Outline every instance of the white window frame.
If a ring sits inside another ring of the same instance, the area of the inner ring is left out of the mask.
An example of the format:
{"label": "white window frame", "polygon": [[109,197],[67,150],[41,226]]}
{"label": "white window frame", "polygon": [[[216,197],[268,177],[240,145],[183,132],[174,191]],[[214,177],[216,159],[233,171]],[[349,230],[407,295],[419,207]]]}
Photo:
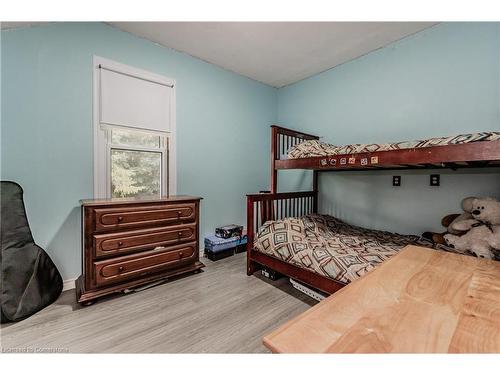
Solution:
{"label": "white window frame", "polygon": [[[162,152],[162,163],[161,180],[162,195],[175,195],[177,191],[176,154],[176,89],[175,80],[163,76],[97,56],[93,56],[93,105],[94,171],[94,198],[111,198],[111,149],[114,148],[158,152]],[[100,121],[101,108],[100,103],[100,71],[102,67],[121,73],[172,87],[172,93],[170,103],[170,120],[169,129],[164,132],[155,131],[116,124],[105,124]],[[165,142],[160,149],[145,148],[111,144],[111,132],[112,128],[119,128],[151,133],[162,136]]]}

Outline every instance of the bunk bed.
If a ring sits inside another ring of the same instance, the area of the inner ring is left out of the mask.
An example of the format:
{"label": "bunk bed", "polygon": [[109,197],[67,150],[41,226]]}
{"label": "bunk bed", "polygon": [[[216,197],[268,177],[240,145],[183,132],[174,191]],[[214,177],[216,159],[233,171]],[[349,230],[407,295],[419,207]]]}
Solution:
{"label": "bunk bed", "polygon": [[[377,260],[362,266],[362,272],[355,272],[352,277],[335,277],[334,273],[318,272],[318,267],[306,267],[291,256],[284,256],[271,244],[263,242],[265,237],[277,236],[280,247],[291,246],[292,242],[303,242],[305,237],[306,245],[313,249],[316,245],[310,241],[311,230],[317,232],[318,210],[318,176],[320,172],[331,171],[351,171],[448,168],[453,169],[475,167],[491,167],[500,166],[500,132],[470,134],[461,136],[438,138],[427,140],[378,145],[351,145],[339,147],[321,143],[318,136],[274,125],[271,128],[271,192],[247,195],[247,274],[251,275],[261,268],[271,269],[328,294],[334,293],[353,279],[356,275],[360,276],[392,254],[371,254]],[[307,169],[313,171],[312,191],[278,193],[278,171],[285,169]],[[407,243],[419,240],[398,235],[394,239],[389,233],[375,231],[363,240],[368,244],[374,237],[387,236],[392,247],[388,250],[395,253]],[[294,239],[286,238],[283,230],[290,230],[292,225],[307,227],[312,220],[315,228],[296,229],[298,238]],[[327,221],[339,221],[326,231],[328,236],[346,224],[330,217]],[[348,232],[357,231],[356,227],[348,226],[343,230]],[[283,231],[278,233],[271,233],[274,227]],[[325,231],[319,233],[320,242]]]}

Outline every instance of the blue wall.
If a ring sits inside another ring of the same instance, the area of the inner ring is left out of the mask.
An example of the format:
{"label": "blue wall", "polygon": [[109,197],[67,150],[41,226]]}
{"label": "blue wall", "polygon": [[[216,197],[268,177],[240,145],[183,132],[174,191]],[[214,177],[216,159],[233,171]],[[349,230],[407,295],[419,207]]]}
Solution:
{"label": "blue wall", "polygon": [[[19,182],[24,188],[29,219],[36,241],[48,251],[59,267],[65,280],[80,274],[80,236],[79,199],[92,197],[92,56],[97,55],[173,78],[177,80],[178,193],[202,195],[202,235],[221,223],[245,223],[244,194],[269,187],[269,125],[278,119],[281,124],[323,136],[331,143],[384,142],[486,130],[500,130],[500,27],[498,23],[455,23],[441,24],[350,62],[287,87],[277,90],[100,23],[65,23],[1,32],[1,131],[1,178]],[[325,213],[334,214],[350,222],[369,227],[416,233],[429,229],[439,229],[440,218],[446,213],[458,211],[461,198],[468,195],[500,195],[500,174],[497,170],[442,171],[442,187],[428,187],[428,171],[401,172],[403,187],[391,188],[391,172],[363,172],[323,173],[320,178],[320,205]],[[311,181],[307,172],[282,172],[281,190],[308,189]]]}
{"label": "blue wall", "polygon": [[[444,23],[431,28],[352,61],[279,90],[278,95],[278,119],[280,124],[322,136],[328,142],[340,145],[354,143],[388,142],[500,129],[500,23]],[[448,213],[460,212],[460,200],[467,195],[490,195],[500,198],[500,173],[498,169],[452,172],[443,172],[441,188],[428,187],[428,172],[360,172],[324,173],[320,175],[320,206],[324,213],[330,213],[353,223],[369,227],[411,233],[417,233],[430,229],[440,230],[440,218]],[[286,171],[280,181],[282,191],[309,188],[310,182],[306,172]],[[391,174],[403,175],[401,188],[392,188]]]}
{"label": "blue wall", "polygon": [[64,279],[75,277],[80,273],[80,234],[79,199],[93,197],[92,90],[92,56],[97,55],[177,79],[177,161],[179,193],[202,196],[201,234],[212,231],[216,225],[231,223],[244,223],[246,216],[244,194],[268,187],[268,152],[269,146],[268,125],[276,121],[276,90],[272,88],[178,52],[163,47],[100,23],[63,23],[1,32],[1,105],[2,109],[1,178],[16,181],[23,185],[30,224],[36,241],[47,250],[58,266]]}

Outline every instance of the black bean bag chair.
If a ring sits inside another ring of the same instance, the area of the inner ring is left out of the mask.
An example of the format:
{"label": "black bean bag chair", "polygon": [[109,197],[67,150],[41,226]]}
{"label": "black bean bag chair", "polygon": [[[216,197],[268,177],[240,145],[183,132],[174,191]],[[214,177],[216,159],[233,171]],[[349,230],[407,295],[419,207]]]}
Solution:
{"label": "black bean bag chair", "polygon": [[1,253],[0,258],[1,322],[18,321],[28,317],[55,301],[62,291],[63,283],[61,276],[53,262],[44,250],[35,244],[28,223],[23,200],[23,190],[17,183],[6,181],[1,181],[0,189],[1,197]]}

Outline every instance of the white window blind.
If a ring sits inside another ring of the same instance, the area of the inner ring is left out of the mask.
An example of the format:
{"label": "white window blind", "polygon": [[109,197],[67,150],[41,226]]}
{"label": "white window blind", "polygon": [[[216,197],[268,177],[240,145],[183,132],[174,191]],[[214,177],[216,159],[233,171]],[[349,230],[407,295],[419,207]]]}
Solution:
{"label": "white window blind", "polygon": [[100,123],[105,124],[118,125],[164,132],[171,130],[170,115],[173,89],[168,84],[140,78],[125,74],[101,67],[100,72]]}

